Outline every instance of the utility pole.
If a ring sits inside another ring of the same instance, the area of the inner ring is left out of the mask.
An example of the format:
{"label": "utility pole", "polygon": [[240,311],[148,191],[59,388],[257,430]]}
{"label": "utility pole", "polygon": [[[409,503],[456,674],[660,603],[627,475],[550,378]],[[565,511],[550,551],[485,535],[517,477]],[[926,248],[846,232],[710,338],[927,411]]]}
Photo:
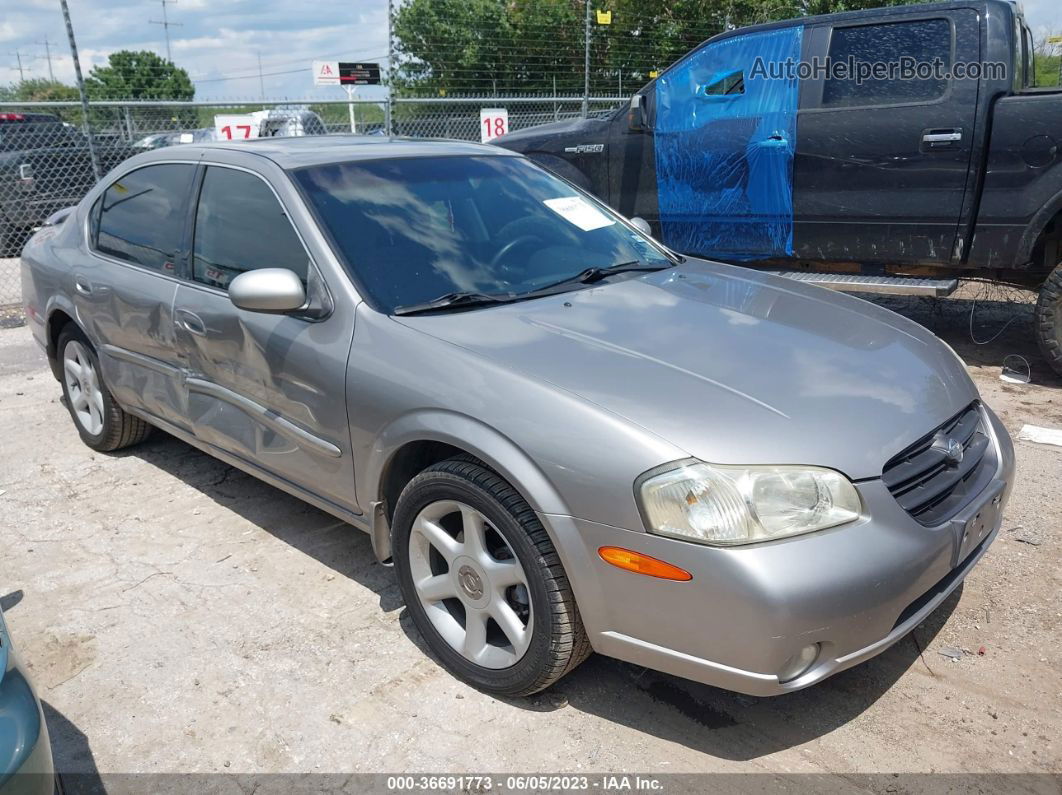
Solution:
{"label": "utility pole", "polygon": [[19,72],[20,78],[20,83],[25,81],[24,74],[24,69],[22,61],[22,56],[20,50],[16,50],[10,54],[16,57],[17,64],[17,68]]}
{"label": "utility pole", "polygon": [[55,82],[52,60],[50,52],[50,43],[46,35],[42,42],[37,42],[45,47],[46,53],[46,58],[48,65],[49,78],[51,82]]}
{"label": "utility pole", "polygon": [[257,57],[259,77],[260,87],[260,97],[263,102],[265,100],[264,81],[262,69],[262,65],[261,56],[260,52],[257,52]]}
{"label": "utility pole", "polygon": [[167,6],[172,4],[176,4],[178,0],[160,0],[162,7],[162,11],[163,21],[149,20],[149,23],[162,25],[165,33],[166,48],[167,60],[172,63],[169,28],[171,27],[182,26],[182,23],[173,23],[168,21]]}
{"label": "utility pole", "polygon": [[590,79],[590,46],[591,24],[591,0],[585,0],[585,28],[584,32],[585,44],[584,85],[584,93],[582,105],[582,118],[587,118],[589,109]]}
{"label": "utility pole", "polygon": [[59,0],[65,24],[70,47],[77,85],[80,96],[83,117],[82,122],[83,130],[86,135],[91,163],[95,179],[99,181],[102,175],[95,147],[93,135],[89,119],[89,105],[79,60],[76,42],[68,7],[67,0]]}

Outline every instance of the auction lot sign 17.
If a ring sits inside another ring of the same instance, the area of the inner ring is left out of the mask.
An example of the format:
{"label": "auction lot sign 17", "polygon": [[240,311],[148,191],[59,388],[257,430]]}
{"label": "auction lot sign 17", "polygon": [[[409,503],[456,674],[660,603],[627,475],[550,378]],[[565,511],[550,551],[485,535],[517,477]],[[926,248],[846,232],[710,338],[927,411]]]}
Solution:
{"label": "auction lot sign 17", "polygon": [[253,139],[259,137],[259,125],[255,117],[248,115],[220,114],[213,117],[217,140],[240,140]]}

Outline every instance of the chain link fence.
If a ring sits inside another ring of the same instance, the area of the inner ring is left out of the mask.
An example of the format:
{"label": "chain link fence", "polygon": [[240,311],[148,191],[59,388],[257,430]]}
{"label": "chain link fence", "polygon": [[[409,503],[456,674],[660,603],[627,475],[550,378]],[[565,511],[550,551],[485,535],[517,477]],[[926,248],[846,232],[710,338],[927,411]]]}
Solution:
{"label": "chain link fence", "polygon": [[[400,136],[480,140],[480,109],[506,108],[510,131],[580,116],[583,99],[577,96],[551,97],[466,97],[394,98],[390,104],[365,101],[232,103],[98,102],[89,104],[88,125],[78,102],[34,103],[0,103],[0,325],[21,323],[23,313],[18,255],[26,240],[52,213],[77,203],[102,176],[126,159],[141,152],[225,137],[215,129],[215,116],[228,115],[252,116],[258,137],[340,134],[386,135],[389,115],[393,134]],[[590,100],[589,116],[608,115],[623,103],[623,99],[603,97]]]}

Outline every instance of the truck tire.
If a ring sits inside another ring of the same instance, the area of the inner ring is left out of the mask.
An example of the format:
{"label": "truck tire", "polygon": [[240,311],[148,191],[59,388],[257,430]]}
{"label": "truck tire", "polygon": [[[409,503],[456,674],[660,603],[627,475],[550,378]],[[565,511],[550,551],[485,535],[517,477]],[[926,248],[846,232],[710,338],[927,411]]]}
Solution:
{"label": "truck tire", "polygon": [[0,258],[17,257],[20,252],[16,245],[16,229],[4,221],[0,220]]}
{"label": "truck tire", "polygon": [[1055,372],[1062,376],[1062,264],[1058,264],[1048,276],[1041,287],[1035,313],[1036,336],[1041,353]]}

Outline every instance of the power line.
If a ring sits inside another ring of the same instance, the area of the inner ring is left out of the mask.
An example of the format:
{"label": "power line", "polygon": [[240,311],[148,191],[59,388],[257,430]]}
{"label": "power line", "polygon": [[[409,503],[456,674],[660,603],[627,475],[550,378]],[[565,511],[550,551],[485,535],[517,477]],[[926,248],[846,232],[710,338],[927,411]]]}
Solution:
{"label": "power line", "polygon": [[[215,78],[203,78],[199,79],[193,78],[193,82],[197,84],[259,78],[266,76],[272,76],[294,74],[308,71],[312,71],[312,67],[303,67],[297,69],[277,71],[273,72],[262,72],[258,71],[252,73]],[[386,56],[368,56],[358,60],[367,61],[372,58],[381,59]]]}
{"label": "power line", "polygon": [[[267,68],[295,63],[305,63],[312,60],[320,60],[335,57],[349,57],[354,61],[387,60],[387,55],[349,56],[349,51],[344,50],[340,52],[310,56],[273,62],[267,61],[263,63]],[[231,79],[240,79],[246,77],[254,77],[258,76],[258,71],[243,74],[231,75],[224,78],[202,77],[193,76],[189,78],[194,82],[200,82],[217,81]]]}
{"label": "power line", "polygon": [[149,24],[158,24],[163,26],[165,34],[167,60],[172,63],[169,28],[184,25],[181,23],[169,22],[167,12],[167,6],[176,4],[178,0],[160,0],[162,7],[162,11],[163,21],[149,20]]}

